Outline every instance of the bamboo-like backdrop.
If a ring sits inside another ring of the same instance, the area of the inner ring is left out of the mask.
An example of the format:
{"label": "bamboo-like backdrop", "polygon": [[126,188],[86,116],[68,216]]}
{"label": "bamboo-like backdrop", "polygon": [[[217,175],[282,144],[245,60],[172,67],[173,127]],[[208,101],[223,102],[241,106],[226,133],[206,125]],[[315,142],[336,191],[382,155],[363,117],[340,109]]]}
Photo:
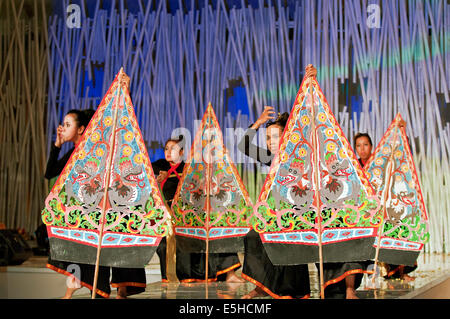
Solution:
{"label": "bamboo-like backdrop", "polygon": [[47,65],[47,16],[45,3],[41,1],[22,1],[2,0],[0,6],[0,148],[0,223],[4,223],[8,228],[23,228],[32,232],[39,226],[39,217],[47,191],[43,176],[46,162],[46,143],[47,84],[48,80]]}
{"label": "bamboo-like backdrop", "polygon": [[[58,125],[67,111],[73,108],[96,108],[121,65],[131,79],[130,91],[142,132],[152,154],[170,135],[174,128],[185,127],[194,135],[195,119],[200,119],[208,103],[212,103],[225,136],[227,128],[245,128],[256,119],[265,105],[275,106],[279,112],[290,111],[303,76],[305,65],[312,63],[318,70],[318,80],[337,119],[351,143],[356,132],[368,132],[376,145],[398,111],[404,118],[429,214],[431,238],[425,249],[429,252],[444,252],[450,243],[449,232],[450,191],[449,187],[450,129],[448,113],[450,88],[450,4],[444,0],[363,0],[241,1],[241,6],[233,7],[225,0],[211,0],[199,9],[194,1],[177,1],[183,10],[171,11],[167,1],[136,1],[138,9],[133,11],[127,9],[128,0],[111,1],[113,9],[104,9],[100,1],[78,0],[81,16],[80,27],[68,27],[66,14],[52,15],[45,21],[43,7],[35,0],[33,20],[20,20],[21,1],[2,0],[0,9],[11,13],[2,22],[1,40],[0,99],[2,116],[1,157],[0,189],[6,200],[1,203],[0,222],[5,221],[9,227],[24,227],[31,231],[37,226],[46,191],[42,176],[47,152]],[[265,176],[254,172],[249,165],[242,165],[239,170],[254,201],[258,195]],[[246,99],[238,110],[228,108],[232,95],[232,88],[238,82],[245,91]],[[65,14],[70,1],[57,1]],[[30,207],[16,198],[30,198]],[[31,29],[37,35],[27,41]],[[227,136],[236,142],[240,136]]]}

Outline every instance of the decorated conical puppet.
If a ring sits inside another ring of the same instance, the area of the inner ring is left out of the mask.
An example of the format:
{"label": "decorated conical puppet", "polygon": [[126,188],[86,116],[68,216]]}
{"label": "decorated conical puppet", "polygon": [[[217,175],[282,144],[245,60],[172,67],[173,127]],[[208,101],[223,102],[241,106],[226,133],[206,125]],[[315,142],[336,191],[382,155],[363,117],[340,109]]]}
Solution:
{"label": "decorated conical puppet", "polygon": [[428,223],[428,218],[419,181],[405,131],[405,122],[398,113],[364,167],[372,185],[380,199],[384,215],[384,225],[375,244],[379,248],[378,261],[394,264],[413,265],[424,245],[429,240]]}
{"label": "decorated conical puppet", "polygon": [[[167,220],[169,216],[156,182],[127,88],[119,79],[125,75],[121,69],[94,114],[81,139],[45,201],[45,208],[42,213],[42,220],[47,226],[51,258],[55,260],[120,267],[141,268],[149,262],[161,239],[168,231]],[[101,248],[101,253],[98,260],[97,253]]]}
{"label": "decorated conical puppet", "polygon": [[250,221],[254,229],[259,233],[267,253],[274,265],[290,265],[317,262],[341,262],[373,259],[374,255],[373,241],[377,233],[377,228],[382,222],[375,193],[359,164],[353,151],[331,111],[315,77],[310,77],[303,80],[292,109],[283,134],[278,151],[272,163]]}
{"label": "decorated conical puppet", "polygon": [[249,196],[233,163],[223,143],[222,133],[211,104],[209,104],[196,134],[174,198],[172,206],[175,222],[174,228],[177,240],[177,247],[189,252],[209,252],[214,253],[235,252],[243,250],[243,238],[250,229],[247,223],[246,216],[251,213],[252,205]]}

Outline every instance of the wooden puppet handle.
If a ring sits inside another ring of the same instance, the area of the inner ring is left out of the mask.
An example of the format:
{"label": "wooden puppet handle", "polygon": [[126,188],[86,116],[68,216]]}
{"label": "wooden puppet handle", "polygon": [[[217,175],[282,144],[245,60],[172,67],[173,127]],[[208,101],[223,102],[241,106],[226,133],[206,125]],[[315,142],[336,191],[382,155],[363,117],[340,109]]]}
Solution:
{"label": "wooden puppet handle", "polygon": [[171,217],[169,218],[167,222],[169,229],[168,235],[166,237],[166,274],[168,282],[179,282],[176,273],[176,240],[175,233],[173,229],[172,218],[173,214],[171,208],[165,202],[168,213]]}

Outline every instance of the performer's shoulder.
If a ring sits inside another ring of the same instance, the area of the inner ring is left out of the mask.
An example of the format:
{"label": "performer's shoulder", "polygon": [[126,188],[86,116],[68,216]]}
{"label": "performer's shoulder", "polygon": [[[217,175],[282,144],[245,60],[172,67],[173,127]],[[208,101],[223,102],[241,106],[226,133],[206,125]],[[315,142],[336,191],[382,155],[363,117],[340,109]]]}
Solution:
{"label": "performer's shoulder", "polygon": [[162,158],[152,162],[152,166],[157,166],[161,168],[162,169],[168,166],[170,166],[170,165],[166,159]]}

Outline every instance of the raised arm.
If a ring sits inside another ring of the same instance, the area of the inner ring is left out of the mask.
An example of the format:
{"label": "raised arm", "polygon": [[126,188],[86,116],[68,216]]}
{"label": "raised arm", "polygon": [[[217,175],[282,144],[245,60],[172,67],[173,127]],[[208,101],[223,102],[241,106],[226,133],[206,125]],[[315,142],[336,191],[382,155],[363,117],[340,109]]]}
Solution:
{"label": "raised arm", "polygon": [[273,154],[269,150],[262,148],[257,145],[252,143],[255,136],[258,128],[269,120],[274,118],[275,111],[273,111],[274,108],[270,106],[265,106],[264,111],[256,121],[249,127],[240,141],[238,145],[238,150],[250,157],[263,164],[270,165],[273,158]]}

